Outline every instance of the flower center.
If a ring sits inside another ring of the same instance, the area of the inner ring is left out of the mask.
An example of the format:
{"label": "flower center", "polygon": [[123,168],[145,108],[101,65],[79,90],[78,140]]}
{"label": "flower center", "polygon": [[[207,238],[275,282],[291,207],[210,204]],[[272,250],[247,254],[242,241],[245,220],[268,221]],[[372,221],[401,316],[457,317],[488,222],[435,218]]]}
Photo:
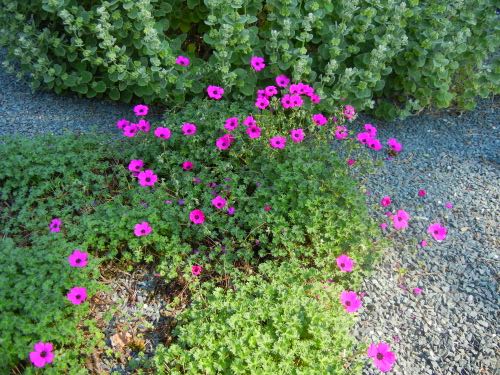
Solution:
{"label": "flower center", "polygon": [[81,300],[81,295],[79,294],[78,294],[74,297],[79,300],[80,298]]}
{"label": "flower center", "polygon": [[81,259],[79,258],[77,258],[76,261],[76,263],[81,263]]}
{"label": "flower center", "polygon": [[41,353],[40,351],[40,357],[42,357],[43,358],[47,356],[47,352],[46,351],[42,351]]}
{"label": "flower center", "polygon": [[145,229],[141,229],[141,233],[145,233]]}
{"label": "flower center", "polygon": [[346,306],[350,306],[351,304],[351,302],[350,301],[346,301],[345,304]]}
{"label": "flower center", "polygon": [[145,179],[146,182],[150,182],[151,179],[148,177],[146,178]]}
{"label": "flower center", "polygon": [[377,353],[376,359],[377,358],[379,360],[383,360],[384,356],[382,353]]}
{"label": "flower center", "polygon": [[340,267],[341,266],[343,269],[345,267],[345,263],[341,263]]}
{"label": "flower center", "polygon": [[437,230],[438,229],[434,230],[434,234],[438,234],[440,232]]}

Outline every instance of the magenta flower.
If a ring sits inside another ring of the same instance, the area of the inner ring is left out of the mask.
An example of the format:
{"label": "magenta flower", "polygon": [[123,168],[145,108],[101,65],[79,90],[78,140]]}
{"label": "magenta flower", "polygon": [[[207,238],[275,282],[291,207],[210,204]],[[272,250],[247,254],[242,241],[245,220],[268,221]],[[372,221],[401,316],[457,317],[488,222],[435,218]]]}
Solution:
{"label": "magenta flower", "polygon": [[116,126],[119,129],[123,129],[125,126],[130,125],[130,121],[129,121],[125,119],[121,119],[117,121]]}
{"label": "magenta flower", "polygon": [[421,248],[422,247],[426,247],[427,245],[427,241],[426,240],[422,240],[420,243]]}
{"label": "magenta flower", "polygon": [[285,109],[291,108],[292,106],[292,100],[290,95],[288,94],[286,94],[282,96],[281,101],[282,107]]}
{"label": "magenta flower", "polygon": [[354,107],[350,105],[346,105],[343,112],[344,116],[349,120],[353,119],[356,113],[355,109]]}
{"label": "magenta flower", "polygon": [[216,147],[220,150],[225,150],[229,148],[232,142],[232,138],[228,136],[230,135],[228,134],[225,135],[220,137],[216,140]]}
{"label": "magenta flower", "polygon": [[171,131],[169,128],[165,127],[159,127],[155,129],[154,133],[155,137],[165,139],[169,139],[171,136]]}
{"label": "magenta flower", "polygon": [[227,203],[225,199],[220,196],[216,196],[211,202],[213,206],[217,208],[218,209],[222,209],[226,204]]}
{"label": "magenta flower", "polygon": [[182,167],[184,171],[188,171],[193,169],[193,163],[190,161],[185,161],[182,163]]}
{"label": "magenta flower", "polygon": [[390,205],[391,203],[391,198],[388,196],[384,196],[381,200],[380,204],[384,207],[386,207]]}
{"label": "magenta flower", "polygon": [[274,86],[267,86],[265,89],[265,94],[267,97],[271,97],[277,95],[278,93],[278,91],[276,87]]}
{"label": "magenta flower", "polygon": [[139,183],[142,186],[154,186],[158,179],[157,175],[151,170],[146,170],[138,173],[138,177]]}
{"label": "magenta flower", "polygon": [[316,94],[312,94],[311,96],[310,94],[310,99],[313,104],[319,104],[321,100],[321,97],[320,96]]}
{"label": "magenta flower", "polygon": [[145,116],[147,115],[149,110],[148,106],[141,104],[134,106],[133,110],[136,116]]}
{"label": "magenta flower", "polygon": [[235,207],[232,206],[228,208],[227,213],[227,214],[231,216],[234,215],[235,211]]}
{"label": "magenta flower", "polygon": [[257,123],[253,116],[248,116],[244,119],[243,124],[244,125],[248,127],[248,126],[257,125]]}
{"label": "magenta flower", "polygon": [[189,66],[190,64],[190,59],[187,57],[181,55],[176,58],[176,64],[182,66]]}
{"label": "magenta flower", "polygon": [[269,212],[272,208],[271,206],[266,204],[264,207],[264,211]]}
{"label": "magenta flower", "polygon": [[256,99],[255,105],[256,107],[262,110],[266,109],[269,105],[270,104],[269,100],[265,97],[260,97]]}
{"label": "magenta flower", "polygon": [[362,144],[367,145],[371,138],[370,134],[367,132],[362,132],[358,134],[357,135],[357,140]]}
{"label": "magenta flower", "polygon": [[342,140],[348,137],[348,131],[346,127],[344,126],[338,126],[336,127],[335,136],[337,140]]}
{"label": "magenta flower", "polygon": [[124,126],[122,135],[123,134],[126,138],[127,137],[131,138],[136,136],[136,135],[139,130],[137,124],[132,123],[129,125]]}
{"label": "magenta flower", "polygon": [[432,224],[428,227],[427,232],[437,241],[443,241],[446,237],[447,233],[447,229],[445,227],[438,223],[433,223],[435,224]]}
{"label": "magenta flower", "polygon": [[30,360],[35,367],[41,368],[48,364],[53,362],[54,358],[53,348],[53,344],[49,342],[45,343],[43,342],[39,342],[34,345],[34,351],[30,352],[29,356]]}
{"label": "magenta flower", "polygon": [[387,223],[383,222],[385,223],[382,223],[381,222],[380,227],[382,230],[386,230],[387,226]]}
{"label": "magenta flower", "polygon": [[250,60],[251,67],[256,71],[260,71],[264,69],[266,65],[265,66],[265,61],[263,57],[253,56]]}
{"label": "magenta flower", "polygon": [[261,128],[260,128],[256,125],[252,125],[247,127],[246,132],[251,139],[253,139],[260,138],[261,134]]}
{"label": "magenta flower", "polygon": [[323,126],[323,125],[327,124],[328,120],[323,114],[319,113],[320,114],[314,114],[312,117],[313,122],[317,125],[319,126]]}
{"label": "magenta flower", "polygon": [[357,311],[362,307],[362,303],[355,292],[351,291],[343,291],[340,296],[340,301],[341,303],[344,307],[347,312],[352,313]]}
{"label": "magenta flower", "polygon": [[372,358],[374,362],[375,367],[376,367],[382,372],[387,372],[391,370],[393,365],[396,361],[396,357],[394,353],[390,351],[390,345],[384,342],[381,342],[377,344],[372,343],[369,347],[367,353],[368,357]]}
{"label": "magenta flower", "polygon": [[354,264],[354,261],[348,256],[344,254],[343,254],[336,258],[337,265],[339,268],[341,272],[352,272]]}
{"label": "magenta flower", "polygon": [[267,97],[266,93],[264,89],[259,89],[261,90],[257,90],[257,95],[258,99],[260,97]]}
{"label": "magenta flower", "polygon": [[193,265],[191,268],[192,275],[197,277],[198,276],[200,275],[203,269],[202,266],[198,265]]}
{"label": "magenta flower", "polygon": [[78,305],[82,303],[86,300],[87,296],[87,293],[86,288],[82,287],[73,287],[69,292],[67,295],[67,299],[74,305]]}
{"label": "magenta flower", "polygon": [[143,160],[138,159],[134,159],[130,161],[128,166],[128,170],[132,172],[139,172],[143,169],[144,165],[144,164]]}
{"label": "magenta flower", "polygon": [[271,147],[277,149],[284,149],[286,145],[286,137],[276,136],[272,138],[269,141]]}
{"label": "magenta flower", "polygon": [[369,133],[371,137],[376,137],[377,133],[377,129],[371,124],[368,123],[364,125],[364,129]]}
{"label": "magenta flower", "polygon": [[450,202],[446,202],[445,204],[445,208],[450,209],[452,209],[453,208],[453,204]]}
{"label": "magenta flower", "polygon": [[220,100],[222,97],[224,93],[224,89],[222,87],[210,85],[210,86],[207,87],[207,91],[209,98],[216,100]]}
{"label": "magenta flower", "polygon": [[197,129],[195,124],[189,123],[183,123],[181,130],[185,136],[191,136],[196,134]]}
{"label": "magenta flower", "polygon": [[290,136],[293,142],[295,143],[299,143],[303,141],[305,136],[303,129],[299,128],[300,129],[292,129],[290,132]]}
{"label": "magenta flower", "polygon": [[62,224],[62,220],[59,218],[55,218],[53,219],[52,219],[49,225],[49,228],[50,232],[60,232],[61,228],[60,228]]}
{"label": "magenta flower", "polygon": [[288,86],[290,82],[290,80],[287,76],[283,75],[278,75],[275,80],[277,86],[282,87],[284,88]]}
{"label": "magenta flower", "polygon": [[418,196],[421,197],[425,197],[427,193],[426,192],[424,189],[420,189],[418,192]]}
{"label": "magenta flower", "polygon": [[72,254],[69,255],[68,260],[69,263],[71,267],[81,268],[86,266],[88,262],[88,253],[79,251],[78,249],[75,249]]}
{"label": "magenta flower", "polygon": [[413,288],[413,294],[416,295],[420,295],[422,293],[422,289],[417,287]]}
{"label": "magenta flower", "polygon": [[290,94],[295,95],[300,94],[302,90],[301,91],[301,87],[302,83],[298,83],[300,84],[291,84],[289,90]]}
{"label": "magenta flower", "polygon": [[394,228],[398,230],[404,229],[408,227],[408,222],[410,218],[410,215],[404,210],[398,210],[395,215],[392,216]]}
{"label": "magenta flower", "polygon": [[387,145],[395,152],[401,152],[403,148],[401,144],[394,138],[390,138],[387,142]]}
{"label": "magenta flower", "polygon": [[144,119],[140,119],[137,125],[139,130],[146,133],[149,132],[151,127],[149,121],[148,121]]}
{"label": "magenta flower", "polygon": [[347,162],[348,166],[353,166],[356,162],[356,160],[354,159],[348,159]]}
{"label": "magenta flower", "polygon": [[224,127],[227,131],[231,131],[235,130],[238,126],[238,118],[236,117],[232,117],[226,119]]}
{"label": "magenta flower", "polygon": [[144,222],[139,223],[134,226],[134,232],[135,236],[139,237],[148,235],[152,232],[152,228],[148,222],[144,221]]}
{"label": "magenta flower", "polygon": [[301,107],[303,104],[303,99],[299,96],[301,95],[292,95],[291,97],[290,95],[291,105],[293,107]]}
{"label": "magenta flower", "polygon": [[377,139],[374,138],[370,138],[368,141],[368,147],[376,151],[378,151],[382,149],[382,147],[381,142]]}
{"label": "magenta flower", "polygon": [[197,225],[203,224],[205,220],[205,217],[203,211],[198,209],[194,209],[196,210],[191,211],[189,217],[191,221],[192,222]]}

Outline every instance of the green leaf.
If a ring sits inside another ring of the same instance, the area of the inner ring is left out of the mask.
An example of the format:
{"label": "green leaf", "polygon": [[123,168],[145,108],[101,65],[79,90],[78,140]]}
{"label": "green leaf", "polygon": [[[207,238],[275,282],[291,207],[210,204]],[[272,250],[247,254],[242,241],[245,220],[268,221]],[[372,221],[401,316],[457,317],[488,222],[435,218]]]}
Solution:
{"label": "green leaf", "polygon": [[92,83],[92,87],[95,91],[97,93],[102,93],[106,91],[106,84],[102,81],[97,81],[99,82],[94,82]]}

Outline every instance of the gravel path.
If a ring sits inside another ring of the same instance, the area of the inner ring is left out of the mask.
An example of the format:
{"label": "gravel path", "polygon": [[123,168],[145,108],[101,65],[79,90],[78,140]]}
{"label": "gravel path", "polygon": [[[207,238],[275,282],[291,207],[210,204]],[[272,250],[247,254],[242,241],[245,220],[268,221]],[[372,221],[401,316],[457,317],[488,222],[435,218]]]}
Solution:
{"label": "gravel path", "polygon": [[[500,215],[499,185],[500,118],[499,102],[484,101],[476,111],[459,116],[445,114],[417,116],[404,121],[378,125],[380,139],[395,137],[404,145],[404,151],[397,159],[387,162],[366,183],[369,193],[369,199],[382,222],[389,223],[379,202],[383,195],[390,195],[394,203],[388,209],[404,209],[411,214],[410,227],[405,233],[395,233],[391,230],[388,235],[395,238],[394,247],[385,252],[378,270],[364,282],[364,309],[357,327],[357,336],[366,340],[389,342],[399,358],[392,373],[413,375],[436,374],[457,374],[464,375],[495,374],[499,366],[498,316],[499,310],[498,277],[500,268],[499,257],[500,241],[498,219]],[[448,238],[440,243],[427,239],[429,246],[423,248],[417,244],[426,237],[427,225],[439,221],[448,228]],[[370,363],[365,369],[365,374],[379,373]],[[423,289],[422,295],[413,295],[414,286]],[[422,198],[418,196],[418,189],[426,189],[427,196]],[[452,209],[444,208],[447,202],[454,204]]]}
{"label": "gravel path", "polygon": [[[403,143],[405,150],[396,160],[386,162],[367,182],[367,189],[373,193],[368,197],[383,222],[385,210],[377,204],[383,195],[390,195],[393,200],[392,209],[405,208],[411,215],[410,228],[404,233],[388,234],[395,237],[395,248],[387,250],[377,271],[364,284],[364,308],[355,332],[360,339],[389,342],[399,358],[392,373],[414,375],[437,374],[494,374],[499,362],[498,330],[497,319],[498,314],[499,236],[497,219],[500,214],[499,197],[500,127],[498,102],[483,102],[477,110],[460,116],[443,114],[418,116],[404,121],[377,125],[381,139],[395,137]],[[30,136],[42,133],[62,133],[67,130],[88,132],[94,125],[100,130],[113,131],[117,118],[131,116],[130,106],[109,101],[81,99],[73,95],[61,96],[45,92],[32,93],[26,84],[17,81],[0,69],[0,135],[17,133]],[[428,247],[422,248],[416,245],[424,237],[427,225],[438,220],[449,228],[448,238],[442,244],[431,241]],[[365,370],[366,375],[379,372],[369,363]],[[423,293],[417,297],[411,293],[414,287],[422,287]],[[424,199],[417,196],[418,189],[425,189],[428,194]],[[453,209],[444,208],[445,202],[452,202]]]}

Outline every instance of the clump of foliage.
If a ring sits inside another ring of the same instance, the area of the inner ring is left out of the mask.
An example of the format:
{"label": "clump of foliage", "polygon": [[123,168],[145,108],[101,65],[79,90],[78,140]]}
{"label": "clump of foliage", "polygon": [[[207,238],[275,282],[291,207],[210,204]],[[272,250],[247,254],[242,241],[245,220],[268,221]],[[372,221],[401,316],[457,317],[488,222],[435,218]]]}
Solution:
{"label": "clump of foliage", "polygon": [[[229,2],[217,0],[160,1],[152,0],[77,1],[73,0],[0,0],[0,44],[8,46],[6,69],[13,69],[13,61],[18,62],[21,69],[20,76],[29,76],[34,88],[42,86],[60,92],[69,90],[91,97],[104,94],[115,100],[129,101],[136,96],[147,102],[162,101],[182,103],[187,97],[201,93],[208,84],[220,84],[235,97],[253,94],[256,88],[282,72],[291,74],[294,80],[317,81],[317,88],[326,98],[325,109],[343,97],[360,109],[376,107],[376,114],[387,117],[402,116],[428,106],[447,107],[454,103],[467,110],[475,106],[475,96],[498,92],[498,59],[488,62],[488,56],[498,49],[499,37],[495,1],[473,0],[449,2],[433,0],[409,1],[383,0],[375,3],[365,0],[240,0]],[[268,66],[257,74],[247,69],[251,56],[264,56]],[[178,55],[190,56],[191,64],[187,67],[174,64]]]}
{"label": "clump of foliage", "polygon": [[353,315],[346,314],[338,302],[338,296],[342,289],[339,285],[324,282],[323,274],[316,269],[304,267],[296,259],[279,265],[274,262],[261,263],[257,274],[234,277],[232,288],[225,290],[219,287],[208,289],[198,285],[189,309],[177,317],[179,322],[175,332],[176,342],[168,347],[159,346],[154,360],[159,374],[252,374],[354,374],[360,372],[362,365],[356,352],[356,343],[348,334],[353,322]]}

